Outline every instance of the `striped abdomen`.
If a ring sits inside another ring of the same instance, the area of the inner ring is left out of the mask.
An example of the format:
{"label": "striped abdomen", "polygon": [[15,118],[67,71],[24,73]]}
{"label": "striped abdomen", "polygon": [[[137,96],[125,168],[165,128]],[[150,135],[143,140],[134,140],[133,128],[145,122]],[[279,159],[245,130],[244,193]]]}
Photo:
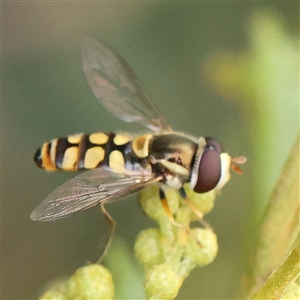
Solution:
{"label": "striped abdomen", "polygon": [[58,138],[44,144],[41,148],[37,150],[34,156],[34,160],[38,167],[47,170],[58,170],[75,171],[85,169],[92,169],[104,165],[110,166],[112,169],[117,168],[117,169],[125,167],[125,155],[131,148],[131,137],[127,135],[110,133],[98,132],[100,133],[86,134],[82,133],[68,136],[69,137]]}

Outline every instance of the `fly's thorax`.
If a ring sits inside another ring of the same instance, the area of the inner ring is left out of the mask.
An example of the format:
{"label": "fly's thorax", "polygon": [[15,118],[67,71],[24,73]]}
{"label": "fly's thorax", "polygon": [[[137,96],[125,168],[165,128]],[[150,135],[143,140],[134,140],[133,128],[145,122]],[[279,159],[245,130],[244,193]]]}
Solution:
{"label": "fly's thorax", "polygon": [[133,152],[141,159],[152,166],[152,171],[156,176],[163,175],[164,177],[164,183],[175,188],[180,188],[184,182],[187,182],[190,176],[190,172],[193,160],[197,147],[195,141],[182,134],[171,132],[158,134],[153,135],[149,134],[141,135],[133,140],[132,145]]}
{"label": "fly's thorax", "polygon": [[112,170],[119,171],[123,170],[125,167],[125,158],[131,143],[131,136],[127,134],[119,134],[99,132],[98,133],[86,134],[80,133],[66,137],[58,138],[44,144],[41,148],[37,150],[34,159],[37,165],[41,168],[49,171],[62,169],[68,171],[74,171],[82,169],[92,169],[101,166],[109,166]]}
{"label": "fly's thorax", "polygon": [[190,185],[196,193],[204,193],[209,191],[213,189],[220,190],[227,182],[230,178],[230,172],[231,159],[229,155],[225,152],[223,150],[220,144],[211,137],[205,137],[207,138],[200,137],[198,143],[198,148],[196,154],[194,165],[192,169],[190,181]]}
{"label": "fly's thorax", "polygon": [[[181,172],[185,173],[190,171],[197,148],[197,143],[189,137],[183,134],[177,133],[168,133],[166,134],[158,135],[154,135],[151,141],[149,149],[149,155],[154,158],[161,161],[168,161],[168,166],[164,165],[169,169],[173,167],[172,166]],[[188,171],[181,170],[180,166]],[[173,173],[177,173],[175,169]]]}

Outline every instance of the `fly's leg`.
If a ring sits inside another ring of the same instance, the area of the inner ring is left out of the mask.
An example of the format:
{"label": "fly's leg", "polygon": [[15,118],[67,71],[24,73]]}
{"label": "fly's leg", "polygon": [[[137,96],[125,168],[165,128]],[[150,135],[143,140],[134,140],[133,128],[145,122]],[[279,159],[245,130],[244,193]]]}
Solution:
{"label": "fly's leg", "polygon": [[159,197],[161,201],[164,211],[168,218],[170,223],[175,226],[183,228],[185,226],[175,221],[172,213],[170,209],[166,198],[165,193],[161,187],[159,190]]}
{"label": "fly's leg", "polygon": [[185,202],[188,206],[194,213],[197,217],[200,223],[206,228],[210,228],[210,225],[206,222],[203,219],[203,213],[197,209],[193,203],[190,200],[187,196],[187,195],[183,187],[182,186],[179,190],[179,192],[181,196],[184,200]]}
{"label": "fly's leg", "polygon": [[111,244],[112,240],[115,230],[116,226],[116,222],[105,208],[103,203],[100,203],[100,207],[103,214],[104,214],[105,218],[108,223],[110,227],[110,230],[105,247],[97,263],[100,263],[105,256]]}

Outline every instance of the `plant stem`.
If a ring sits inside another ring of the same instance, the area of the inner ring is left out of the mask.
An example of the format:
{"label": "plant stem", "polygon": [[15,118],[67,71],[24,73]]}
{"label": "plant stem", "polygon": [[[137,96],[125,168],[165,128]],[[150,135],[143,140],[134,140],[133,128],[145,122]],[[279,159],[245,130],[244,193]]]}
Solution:
{"label": "plant stem", "polygon": [[261,223],[259,236],[257,240],[253,255],[251,259],[249,269],[245,276],[239,293],[238,298],[243,299],[250,299],[256,293],[265,282],[274,269],[279,265],[290,250],[297,236],[299,229],[299,135],[296,141],[292,148],[287,161],[271,195],[270,199]]}

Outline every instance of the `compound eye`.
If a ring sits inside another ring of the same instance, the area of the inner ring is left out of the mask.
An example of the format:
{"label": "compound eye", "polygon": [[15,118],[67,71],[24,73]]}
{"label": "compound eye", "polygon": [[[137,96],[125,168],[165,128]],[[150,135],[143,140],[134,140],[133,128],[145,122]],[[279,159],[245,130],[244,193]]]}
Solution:
{"label": "compound eye", "polygon": [[213,139],[207,138],[207,143],[209,139],[211,139],[214,143],[208,143],[207,144],[199,162],[197,172],[197,178],[196,183],[194,187],[194,191],[198,193],[204,193],[209,191],[215,188],[219,181],[221,177],[221,159],[220,154],[222,153],[222,149],[220,145],[215,141]]}
{"label": "compound eye", "polygon": [[206,143],[206,145],[205,149],[214,150],[220,154],[224,151],[223,150],[221,146],[217,141],[210,137],[206,137],[205,139]]}

